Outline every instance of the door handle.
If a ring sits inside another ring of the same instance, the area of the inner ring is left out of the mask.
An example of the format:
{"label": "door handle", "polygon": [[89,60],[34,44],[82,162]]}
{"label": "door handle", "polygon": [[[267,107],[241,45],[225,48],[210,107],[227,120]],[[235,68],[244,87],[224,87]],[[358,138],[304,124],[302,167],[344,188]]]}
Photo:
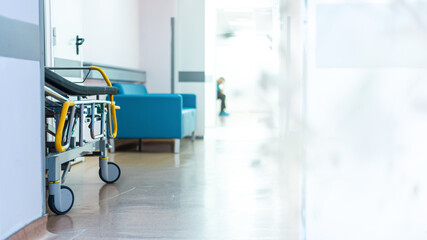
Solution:
{"label": "door handle", "polygon": [[79,46],[83,44],[85,40],[84,38],[79,38],[78,34],[76,37],[76,44],[75,42],[76,46],[76,54],[79,55]]}

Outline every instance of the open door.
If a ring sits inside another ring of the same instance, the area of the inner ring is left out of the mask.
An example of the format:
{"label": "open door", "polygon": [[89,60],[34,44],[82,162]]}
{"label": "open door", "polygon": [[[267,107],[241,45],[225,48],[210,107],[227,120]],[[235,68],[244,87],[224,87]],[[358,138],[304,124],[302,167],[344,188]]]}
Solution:
{"label": "open door", "polygon": [[[48,46],[51,52],[50,57],[52,58],[49,65],[56,67],[76,67],[82,66],[82,55],[83,51],[84,37],[82,36],[83,28],[82,14],[83,6],[82,0],[48,0],[50,8],[46,11],[49,11],[47,22],[51,23],[47,27],[50,31],[50,46]],[[60,74],[68,79],[72,81],[82,81],[82,71],[61,71]]]}
{"label": "open door", "polygon": [[[83,28],[83,22],[82,17],[83,5],[82,0],[45,0],[45,40],[46,38],[45,47],[46,67],[82,67],[82,47],[84,40],[82,36]],[[69,80],[75,82],[82,82],[83,78],[83,72],[78,70],[58,70],[54,71]],[[74,162],[79,162],[84,160],[83,156],[74,160]],[[77,127],[74,137],[78,138],[79,130]],[[48,142],[53,140],[48,136]]]}

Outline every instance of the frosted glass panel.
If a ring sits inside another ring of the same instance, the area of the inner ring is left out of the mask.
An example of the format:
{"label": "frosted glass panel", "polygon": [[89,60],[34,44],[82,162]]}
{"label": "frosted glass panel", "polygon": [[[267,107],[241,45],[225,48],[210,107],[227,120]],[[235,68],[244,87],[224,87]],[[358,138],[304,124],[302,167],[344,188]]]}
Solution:
{"label": "frosted glass panel", "polygon": [[316,11],[316,62],[318,67],[427,67],[427,13],[427,3],[415,3],[411,4],[405,3],[389,4],[326,4],[318,5]]}

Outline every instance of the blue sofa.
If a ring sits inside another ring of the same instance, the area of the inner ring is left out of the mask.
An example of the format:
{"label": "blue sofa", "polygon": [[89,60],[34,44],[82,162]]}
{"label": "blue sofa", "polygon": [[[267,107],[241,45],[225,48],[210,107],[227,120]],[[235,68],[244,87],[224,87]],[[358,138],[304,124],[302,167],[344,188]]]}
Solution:
{"label": "blue sofa", "polygon": [[193,141],[195,137],[195,131],[197,127],[196,98],[195,94],[148,94],[145,86],[137,84],[114,83],[113,86],[119,88],[119,94],[114,96],[115,101],[117,106],[120,106],[120,110],[117,110],[118,133],[116,139],[175,139],[174,153],[179,153],[180,139],[186,136],[191,136]]}

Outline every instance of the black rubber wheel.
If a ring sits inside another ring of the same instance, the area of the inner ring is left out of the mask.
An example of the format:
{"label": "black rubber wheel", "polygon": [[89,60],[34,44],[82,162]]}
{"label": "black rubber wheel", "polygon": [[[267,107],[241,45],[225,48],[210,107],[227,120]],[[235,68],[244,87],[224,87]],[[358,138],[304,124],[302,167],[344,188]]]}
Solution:
{"label": "black rubber wheel", "polygon": [[53,195],[49,195],[48,200],[48,205],[52,212],[53,212],[58,215],[62,215],[65,214],[70,211],[74,203],[74,195],[72,190],[67,186],[62,185],[61,188],[61,201],[62,201],[61,205],[66,205],[61,207],[64,209],[57,209],[55,205],[55,196]]}
{"label": "black rubber wheel", "polygon": [[108,184],[114,183],[115,182],[120,178],[121,172],[120,168],[116,163],[112,162],[108,162],[108,171],[109,179],[106,179],[102,176],[101,171],[101,167],[99,170],[99,176],[101,179],[103,181]]}

